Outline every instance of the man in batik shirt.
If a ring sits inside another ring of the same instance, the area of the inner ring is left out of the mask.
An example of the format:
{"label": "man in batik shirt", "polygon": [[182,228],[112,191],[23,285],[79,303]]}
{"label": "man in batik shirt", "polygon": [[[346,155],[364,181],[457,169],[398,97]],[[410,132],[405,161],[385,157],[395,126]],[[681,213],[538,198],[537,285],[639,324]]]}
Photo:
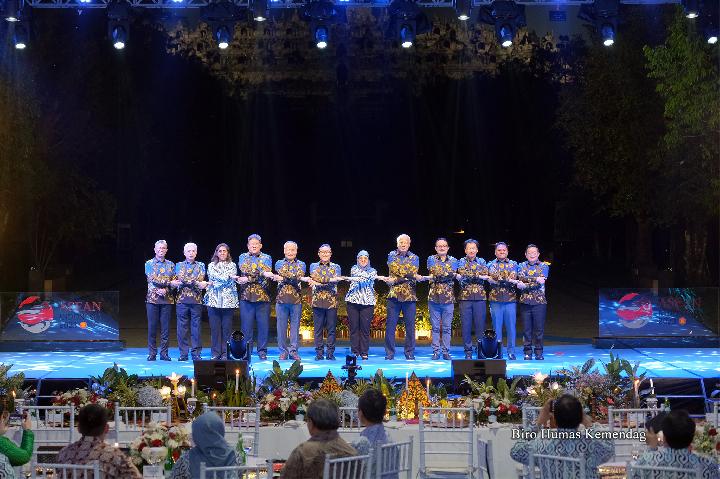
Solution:
{"label": "man in batik shirt", "polygon": [[253,335],[254,323],[257,322],[257,350],[260,360],[267,360],[267,347],[270,312],[270,302],[269,281],[265,274],[272,271],[272,261],[270,256],[261,252],[262,247],[261,238],[258,234],[251,234],[248,238],[247,247],[249,252],[241,254],[238,260],[238,266],[239,272],[237,281],[240,285],[240,305],[241,327],[243,334],[247,341],[252,341]]}
{"label": "man in batik shirt", "polygon": [[[335,360],[334,352],[335,348],[337,313],[337,283],[342,279],[340,266],[330,261],[332,254],[329,244],[323,244],[319,249],[318,254],[320,261],[310,265],[310,275],[308,281],[312,287],[312,298],[311,303],[313,312],[314,332],[314,339],[316,354],[315,360]],[[327,330],[327,344],[323,339],[323,330]]]}
{"label": "man in batik shirt", "polygon": [[488,264],[488,270],[490,289],[489,299],[492,319],[498,342],[502,342],[502,328],[505,324],[507,338],[507,358],[515,361],[516,309],[517,262],[508,259],[508,248],[505,242],[498,242],[495,248],[495,259]]}
{"label": "man in batik shirt", "polygon": [[145,262],[144,269],[147,280],[146,307],[148,322],[148,361],[155,361],[157,353],[157,331],[160,327],[160,360],[172,361],[168,354],[169,328],[173,299],[171,288],[171,282],[174,277],[174,264],[165,258],[168,248],[167,242],[163,240],[157,240],[154,247],[155,257]]}
{"label": "man in batik shirt", "polygon": [[394,360],[395,350],[395,335],[400,313],[402,313],[405,325],[405,338],[404,351],[406,359],[414,360],[416,307],[417,298],[416,291],[416,281],[421,281],[425,278],[418,274],[419,266],[419,257],[410,251],[411,238],[406,234],[402,234],[396,239],[397,248],[389,253],[387,262],[389,270],[389,277],[378,277],[387,282],[390,287],[387,299],[387,316],[385,342],[386,355],[385,360]]}
{"label": "man in batik shirt", "polygon": [[486,300],[486,294],[484,286],[485,280],[489,279],[487,265],[484,259],[477,256],[479,245],[476,239],[467,239],[464,244],[465,256],[459,260],[456,277],[460,284],[459,305],[462,328],[462,337],[465,355],[465,359],[472,359],[473,349],[472,332],[474,328],[476,340],[481,339],[485,326],[487,305]]}
{"label": "man in batik shirt", "polygon": [[207,286],[205,279],[206,269],[204,263],[195,260],[197,253],[197,244],[188,242],[184,247],[185,261],[180,262],[175,265],[175,278],[171,283],[173,287],[178,289],[176,297],[177,337],[180,354],[179,361],[187,361],[190,350],[193,360],[200,360],[202,348],[201,343],[201,323],[203,291]]}
{"label": "man in batik shirt", "polygon": [[[449,247],[446,238],[438,238],[435,243],[436,254],[428,257],[427,262],[430,284],[428,303],[430,313],[433,360],[439,359],[441,351],[443,359],[448,360],[452,359],[449,353],[452,330],[452,323],[454,308],[454,287],[455,273],[457,269],[457,260],[453,257],[448,255]],[[440,343],[442,329],[442,350]]]}
{"label": "man in batik shirt", "polygon": [[[284,245],[284,259],[277,261],[275,265],[276,275],[271,275],[278,283],[276,301],[276,309],[278,340],[278,347],[280,351],[280,360],[285,360],[289,357],[294,360],[300,360],[298,353],[298,347],[299,329],[302,309],[301,292],[301,281],[306,272],[306,263],[297,259],[298,245],[292,241],[287,241]],[[288,345],[288,321],[290,325],[290,344]]]}
{"label": "man in batik shirt", "polygon": [[544,327],[546,318],[547,304],[545,293],[545,283],[549,273],[549,264],[539,261],[540,250],[534,243],[527,246],[525,255],[527,260],[518,266],[518,280],[517,287],[521,290],[519,302],[520,315],[523,320],[524,328],[524,360],[531,360],[534,346],[535,360],[544,360],[543,351]]}

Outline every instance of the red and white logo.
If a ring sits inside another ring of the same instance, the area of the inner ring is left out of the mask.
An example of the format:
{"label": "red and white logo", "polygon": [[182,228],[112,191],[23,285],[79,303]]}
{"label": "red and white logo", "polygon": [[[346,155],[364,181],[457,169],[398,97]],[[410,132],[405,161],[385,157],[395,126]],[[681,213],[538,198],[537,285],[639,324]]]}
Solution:
{"label": "red and white logo", "polygon": [[621,324],[628,328],[635,329],[643,327],[649,322],[652,317],[653,312],[652,305],[648,297],[642,296],[637,293],[630,293],[623,296],[618,302],[617,315],[622,319]]}
{"label": "red and white logo", "polygon": [[22,328],[31,333],[38,334],[47,330],[51,325],[53,318],[53,309],[47,301],[41,301],[39,296],[30,296],[21,302],[16,313],[19,322]]}

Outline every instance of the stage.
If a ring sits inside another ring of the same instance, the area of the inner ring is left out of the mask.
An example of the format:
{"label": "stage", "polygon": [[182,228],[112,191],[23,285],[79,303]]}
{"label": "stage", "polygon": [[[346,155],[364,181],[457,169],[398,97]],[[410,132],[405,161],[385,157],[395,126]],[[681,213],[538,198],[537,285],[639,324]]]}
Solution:
{"label": "stage", "polygon": [[[123,351],[75,352],[0,352],[0,363],[13,364],[12,373],[24,372],[27,379],[84,379],[102,374],[104,369],[116,363],[130,372],[142,376],[166,376],[173,372],[193,377],[193,362],[146,361],[147,351],[142,348],[128,348]],[[720,378],[720,348],[638,348],[634,349],[616,349],[612,352],[632,362],[641,362],[639,373],[646,372],[648,378]],[[416,361],[402,360],[402,348],[398,350],[395,361],[384,361],[384,348],[377,346],[370,349],[370,358],[366,361],[357,360],[363,369],[358,372],[358,377],[365,378],[374,374],[377,369],[382,369],[386,377],[404,379],[406,373],[415,372],[420,378],[429,377],[439,381],[452,378],[451,361],[431,360],[432,351],[428,345],[416,349]],[[529,375],[539,372],[549,374],[564,368],[582,365],[589,357],[601,361],[608,361],[610,350],[594,348],[589,344],[546,346],[544,361],[525,361],[521,359],[507,362],[507,376]],[[342,347],[336,350],[337,361],[314,361],[314,348],[304,346],[300,351],[304,368],[301,379],[322,378],[330,369],[338,379],[347,375],[342,368],[347,350]],[[267,361],[259,361],[255,355],[251,365],[252,370],[259,380],[267,374],[278,355],[277,348],[270,348]],[[463,359],[464,355],[461,347],[455,345],[450,352],[454,359]],[[293,362],[281,361],[282,368],[288,368]],[[177,359],[177,349],[169,351]]]}

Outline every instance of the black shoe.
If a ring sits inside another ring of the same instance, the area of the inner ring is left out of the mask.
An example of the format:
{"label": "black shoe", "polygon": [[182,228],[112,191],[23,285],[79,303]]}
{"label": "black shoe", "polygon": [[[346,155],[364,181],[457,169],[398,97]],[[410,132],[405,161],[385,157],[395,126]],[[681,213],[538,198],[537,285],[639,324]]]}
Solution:
{"label": "black shoe", "polygon": [[159,358],[163,361],[172,361],[172,359],[168,356],[162,356]]}
{"label": "black shoe", "polygon": [[316,354],[315,360],[317,361],[324,360],[324,358],[323,354]]}
{"label": "black shoe", "polygon": [[385,358],[384,359],[388,361],[393,360],[394,360],[394,356],[385,356]]}
{"label": "black shoe", "polygon": [[532,356],[529,354],[525,354],[524,356],[524,360],[526,361],[528,360],[532,360]]}
{"label": "black shoe", "polygon": [[465,359],[468,360],[473,359],[472,356],[473,353],[471,352],[466,352],[465,355]]}
{"label": "black shoe", "polygon": [[448,353],[443,353],[443,360],[452,360],[452,358],[450,354]]}
{"label": "black shoe", "polygon": [[431,359],[434,360],[439,360],[440,358],[440,354],[438,352],[434,352]]}
{"label": "black shoe", "polygon": [[188,357],[186,356],[178,358],[178,361],[188,361]]}
{"label": "black shoe", "polygon": [[508,355],[508,359],[511,360],[516,360],[516,357],[514,353],[509,353]]}
{"label": "black shoe", "polygon": [[415,360],[415,359],[414,355],[410,354],[408,355],[406,355],[406,360]]}
{"label": "black shoe", "polygon": [[263,352],[264,353],[258,353],[258,355],[259,359],[264,361],[265,360],[267,359],[267,354]]}
{"label": "black shoe", "polygon": [[331,361],[335,361],[336,359],[334,355],[334,353],[329,353],[326,358],[327,360]]}
{"label": "black shoe", "polygon": [[541,353],[540,355],[536,355],[535,358],[537,360],[544,360],[544,357]]}
{"label": "black shoe", "polygon": [[362,354],[361,357],[362,360],[368,360],[368,355],[366,354]]}
{"label": "black shoe", "polygon": [[155,355],[151,355],[147,357],[147,361],[156,361],[156,357]]}

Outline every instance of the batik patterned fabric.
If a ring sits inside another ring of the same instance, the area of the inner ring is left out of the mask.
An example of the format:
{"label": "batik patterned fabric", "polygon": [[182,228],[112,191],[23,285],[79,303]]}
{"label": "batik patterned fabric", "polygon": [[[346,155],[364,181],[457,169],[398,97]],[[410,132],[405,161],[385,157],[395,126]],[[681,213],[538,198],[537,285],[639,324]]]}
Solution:
{"label": "batik patterned fabric", "polygon": [[204,263],[196,261],[191,263],[187,261],[183,261],[175,265],[175,279],[181,282],[176,297],[176,303],[191,304],[202,304],[203,291],[196,283],[204,281],[206,270]]}
{"label": "batik patterned fabric", "polygon": [[142,479],[141,475],[128,456],[118,448],[104,442],[101,438],[85,436],[81,439],[63,448],[58,454],[58,462],[64,464],[87,464],[98,460],[102,472],[102,476],[106,479]]}
{"label": "batik patterned fabric", "polygon": [[[667,467],[672,467],[696,470],[700,469],[702,472],[701,478],[705,479],[720,479],[720,473],[718,463],[709,458],[696,455],[687,449],[673,449],[669,447],[661,447],[654,451],[646,451],[637,459],[636,464],[646,466],[644,465]],[[658,470],[656,475],[644,476],[654,479],[661,477]],[[640,479],[640,475],[635,474],[628,479]]]}
{"label": "batik patterned fabric", "polygon": [[14,479],[16,476],[14,470],[10,464],[8,458],[4,455],[0,453],[0,479]]}
{"label": "batik patterned fabric", "polygon": [[466,257],[462,257],[458,262],[458,266],[457,273],[461,275],[460,284],[460,293],[458,299],[462,301],[466,301],[487,300],[484,284],[486,282],[478,277],[488,275],[488,268],[484,259],[477,257],[471,260]]}
{"label": "batik patterned fabric", "polygon": [[532,263],[525,261],[518,266],[518,279],[526,285],[525,289],[520,290],[520,303],[532,305],[543,304],[547,304],[545,293],[545,285],[537,282],[537,278],[541,276],[547,279],[549,274],[549,264],[538,261]]}
{"label": "batik patterned fabric", "polygon": [[429,272],[433,277],[430,284],[428,299],[429,301],[440,304],[447,304],[454,303],[454,288],[455,272],[457,269],[457,259],[451,256],[446,256],[444,261],[437,255],[433,255],[427,258],[427,268]]}
{"label": "batik patterned fabric", "polygon": [[376,298],[374,288],[374,281],[377,275],[376,270],[369,265],[362,267],[355,265],[351,269],[351,277],[356,278],[351,281],[345,301],[355,304],[368,306],[376,304]]}
{"label": "batik patterned fabric", "polygon": [[248,277],[248,282],[240,285],[240,299],[245,301],[254,302],[261,302],[270,301],[269,288],[269,279],[262,275],[263,272],[270,272],[272,269],[272,261],[269,255],[261,253],[255,255],[248,253],[243,253],[238,260],[239,275]]}
{"label": "batik patterned fabric", "polygon": [[330,278],[341,276],[341,269],[339,265],[332,262],[328,263],[317,262],[310,265],[310,277],[321,285],[312,287],[312,299],[311,303],[312,307],[329,309],[333,308],[337,308],[337,282],[329,283]]}
{"label": "batik patterned fabric", "polygon": [[[175,268],[174,263],[168,260],[159,261],[156,257],[145,262],[144,269],[148,284],[146,298],[146,303],[157,304],[173,304],[173,297],[170,284],[170,281],[174,279]],[[166,295],[158,294],[158,289],[166,289]]]}
{"label": "batik patterned fabric", "polygon": [[489,300],[497,302],[516,302],[516,289],[514,284],[507,282],[511,279],[517,279],[517,262],[507,259],[501,261],[496,259],[488,263],[488,275],[500,284],[490,284]]}
{"label": "batik patterned fabric", "polygon": [[418,273],[419,267],[419,257],[410,251],[404,254],[394,250],[389,253],[387,262],[389,270],[389,276],[394,279],[387,297],[396,299],[400,302],[417,301],[416,288],[416,281],[413,276]]}
{"label": "batik patterned fabric", "polygon": [[226,261],[227,262],[218,261],[209,263],[207,269],[208,280],[213,283],[207,289],[204,298],[204,302],[208,307],[221,308],[238,308],[239,306],[237,287],[235,281],[231,276],[237,276],[237,267],[234,262]]}
{"label": "batik patterned fabric", "polygon": [[302,261],[296,259],[291,261],[283,258],[275,263],[275,272],[284,279],[278,285],[276,298],[276,302],[280,304],[301,304],[301,285],[300,278],[304,277],[306,272],[306,264]]}

